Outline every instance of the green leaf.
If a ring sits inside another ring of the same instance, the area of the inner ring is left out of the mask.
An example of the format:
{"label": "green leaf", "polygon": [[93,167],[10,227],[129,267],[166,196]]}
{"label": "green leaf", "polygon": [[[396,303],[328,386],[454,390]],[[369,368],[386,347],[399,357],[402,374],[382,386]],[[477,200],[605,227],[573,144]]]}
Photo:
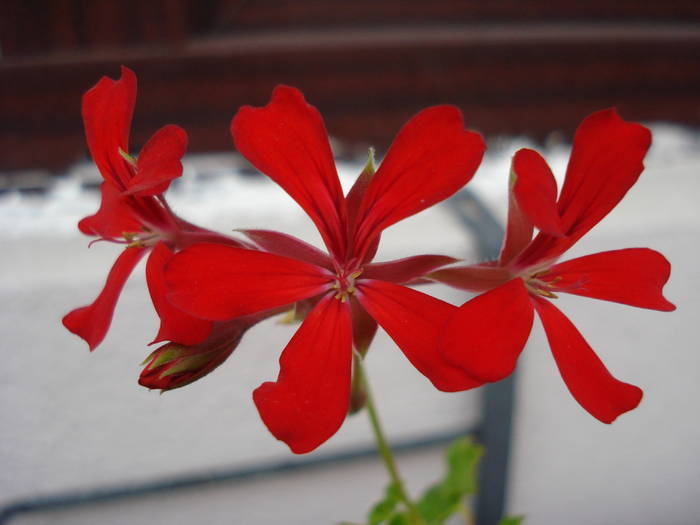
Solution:
{"label": "green leaf", "polygon": [[503,518],[499,521],[497,525],[520,525],[523,521],[525,517],[526,516],[509,516]]}
{"label": "green leaf", "polygon": [[460,495],[466,495],[475,494],[478,488],[477,475],[477,470],[479,463],[484,451],[483,447],[473,442],[471,438],[466,437],[454,441],[449,447],[446,454],[446,458],[448,467],[448,472],[444,481],[449,488]]}
{"label": "green leaf", "polygon": [[417,504],[418,509],[424,519],[432,525],[440,525],[448,518],[459,511],[464,497],[475,493],[477,488],[477,469],[480,459],[483,454],[483,447],[474,443],[470,438],[461,438],[451,443],[446,452],[445,459],[447,470],[443,479],[432,485],[426,490]]}
{"label": "green leaf", "polygon": [[398,486],[394,483],[390,483],[385,490],[385,494],[384,498],[374,505],[368,516],[368,525],[378,525],[390,518],[400,498]]}
{"label": "green leaf", "polygon": [[397,513],[399,514],[394,514],[391,518],[387,523],[387,525],[411,525],[407,514],[405,513]]}
{"label": "green leaf", "polygon": [[428,523],[437,525],[442,523],[459,509],[460,501],[460,495],[453,492],[446,488],[443,483],[437,483],[429,488],[417,503],[417,507],[421,515]]}

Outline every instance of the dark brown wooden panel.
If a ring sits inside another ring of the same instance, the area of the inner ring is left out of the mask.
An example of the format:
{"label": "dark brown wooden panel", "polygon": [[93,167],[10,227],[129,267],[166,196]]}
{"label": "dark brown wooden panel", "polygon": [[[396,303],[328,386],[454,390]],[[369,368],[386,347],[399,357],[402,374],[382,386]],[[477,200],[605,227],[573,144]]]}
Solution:
{"label": "dark brown wooden panel", "polygon": [[615,105],[627,119],[666,120],[700,125],[700,32],[694,24],[609,24],[559,23],[541,24],[442,25],[299,31],[278,31],[202,37],[175,44],[83,52],[66,51],[42,57],[7,59],[0,63],[0,170],[47,166],[59,169],[86,154],[80,119],[80,95],[103,75],[117,76],[121,62],[133,68],[139,77],[140,88],[132,137],[134,151],[161,125],[172,122],[184,126],[190,135],[190,151],[211,151],[231,148],[227,124],[241,104],[264,105],[276,83],[286,83],[300,87],[325,116],[330,133],[349,143],[385,147],[403,122],[415,112],[431,104],[450,103],[463,108],[468,125],[486,134],[525,133],[540,137],[553,130],[571,131],[589,111]]}

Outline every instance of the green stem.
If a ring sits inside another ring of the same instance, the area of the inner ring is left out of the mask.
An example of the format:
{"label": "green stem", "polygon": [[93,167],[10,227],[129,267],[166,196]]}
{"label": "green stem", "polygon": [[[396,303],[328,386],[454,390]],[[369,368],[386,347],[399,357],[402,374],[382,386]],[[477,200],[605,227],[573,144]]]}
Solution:
{"label": "green stem", "polygon": [[401,500],[407,508],[409,515],[410,523],[414,525],[426,525],[420,514],[416,506],[409,496],[406,490],[397,468],[393,453],[387,441],[382,428],[374,401],[367,379],[362,362],[362,358],[359,354],[355,353],[353,357],[355,368],[355,372],[365,392],[366,398],[366,406],[374,435],[377,443],[378,450],[392,482],[395,486]]}

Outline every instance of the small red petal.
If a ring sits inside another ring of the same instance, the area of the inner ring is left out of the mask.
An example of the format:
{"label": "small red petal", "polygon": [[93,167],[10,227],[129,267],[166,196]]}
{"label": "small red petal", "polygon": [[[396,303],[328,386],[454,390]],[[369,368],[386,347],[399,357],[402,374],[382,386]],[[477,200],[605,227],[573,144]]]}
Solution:
{"label": "small red petal", "polygon": [[263,108],[242,107],[234,117],[231,124],[231,131],[236,148],[257,168],[281,186],[307,213],[317,226],[330,252],[342,259],[346,249],[346,216],[345,201],[336,170],[325,126],[318,110],[306,102],[301,91],[287,86],[278,86],[273,92],[271,102]]}
{"label": "small red petal", "polygon": [[127,279],[146,250],[144,248],[132,247],[124,250],[116,260],[110,271],[105,285],[101,293],[91,305],[75,309],[62,318],[63,324],[68,330],[82,338],[88,343],[91,351],[95,349],[103,340],[109,328],[118,298]]}
{"label": "small red petal", "polygon": [[485,382],[493,382],[504,378],[511,374],[531,332],[534,315],[533,307],[528,293],[521,279],[516,278],[501,286],[476,297],[465,303],[456,311],[444,328],[440,346],[445,357],[450,363],[463,369],[473,377]]}
{"label": "small red petal", "polygon": [[566,316],[547,300],[536,298],[535,306],[543,325],[554,357],[562,377],[569,390],[578,403],[595,418],[605,423],[611,423],[620,415],[637,407],[642,398],[642,390],[635,386],[618,380],[612,376],[576,328]]}
{"label": "small red petal", "polygon": [[523,212],[530,222],[542,232],[555,236],[564,236],[556,205],[557,197],[557,184],[550,168],[540,154],[533,150],[527,149],[520,149],[513,158],[513,169],[515,177],[513,192]]}
{"label": "small red petal", "polygon": [[197,317],[213,320],[226,320],[282,306],[317,295],[328,289],[332,282],[332,275],[325,269],[297,260],[269,253],[221,245],[204,243],[191,246],[173,256],[165,268],[166,286],[169,291],[168,300],[177,307]]}
{"label": "small red petal", "polygon": [[138,232],[143,228],[139,218],[132,209],[128,201],[120,195],[121,191],[109,181],[104,181],[100,187],[101,195],[101,202],[100,207],[96,214],[86,217],[79,222],[78,227],[81,232],[87,235],[93,235],[109,239],[119,238],[126,232]]}
{"label": "small red petal", "polygon": [[370,315],[380,324],[415,367],[433,383],[436,388],[443,391],[460,391],[476,387],[482,384],[461,369],[452,365],[446,361],[439,350],[438,345],[445,323],[456,309],[453,305],[412,289],[391,283],[364,279],[358,282],[357,298]]}
{"label": "small red petal", "polygon": [[284,350],[280,359],[280,372],[276,382],[266,382],[254,391],[253,398],[263,421],[273,435],[287,444],[294,453],[300,454],[312,451],[336,433],[342,424],[348,411],[350,394],[352,352],[351,347],[352,338],[349,306],[327,294],[309,314]]}
{"label": "small red petal", "polygon": [[505,268],[493,263],[486,263],[484,264],[443,269],[433,272],[428,276],[432,279],[444,283],[450,286],[469,291],[476,292],[481,292],[490,290],[502,285],[512,277],[509,271]]}
{"label": "small red petal", "polygon": [[162,341],[169,341],[189,346],[199,344],[207,338],[211,330],[212,322],[194,317],[173,306],[166,298],[166,291],[164,269],[166,263],[174,253],[161,241],[155,247],[149,256],[146,267],[146,277],[149,291],[153,304],[160,319],[160,326],[158,334],[151,344]]}
{"label": "small red petal", "polygon": [[254,242],[258,246],[266,251],[280,255],[296,259],[325,268],[331,269],[333,266],[330,257],[325,253],[313,246],[292,236],[280,232],[265,230],[239,230]]}
{"label": "small red petal", "polygon": [[614,109],[595,112],[583,121],[576,132],[565,180],[558,203],[558,209],[565,238],[555,238],[545,233],[540,233],[531,244],[518,258],[517,265],[521,267],[533,265],[539,261],[555,259],[568,249],[612,210],[635,183],[643,170],[643,159],[651,143],[651,135],[648,129],[638,124],[622,120]]}
{"label": "small red petal", "polygon": [[103,177],[121,188],[125,186],[131,175],[118,149],[128,153],[129,134],[136,96],[137,82],[133,71],[122,66],[120,79],[115,81],[105,76],[82,97],[82,113],[88,146],[92,157]]}
{"label": "small red petal", "polygon": [[505,266],[529,244],[532,238],[533,225],[543,232],[556,237],[564,236],[557,206],[557,186],[556,181],[549,167],[545,161],[536,151],[528,149],[521,149],[513,156],[511,179],[509,186],[509,201],[508,220],[504,242],[499,260],[501,265]]}
{"label": "small red petal", "polygon": [[422,111],[412,118],[400,131],[377,172],[372,179],[364,195],[357,217],[357,230],[354,242],[356,256],[361,258],[368,249],[370,244],[382,230],[402,219],[417,213],[452,195],[471,179],[480,163],[485,149],[484,141],[479,134],[465,130],[461,112],[453,106],[436,106]]}
{"label": "small red petal", "polygon": [[663,288],[669,277],[671,268],[670,264],[662,254],[647,248],[632,248],[598,253],[570,260],[553,266],[541,279],[550,283],[555,290],[588,297],[621,303],[637,307],[667,311],[675,310],[675,306],[663,297]]}
{"label": "small red petal", "polygon": [[458,260],[447,256],[437,255],[419,255],[401,259],[379,263],[374,263],[364,266],[362,278],[382,280],[400,284],[409,282],[422,277],[438,268],[451,264]]}
{"label": "small red petal", "polygon": [[138,157],[136,175],[129,181],[128,188],[125,194],[131,194],[142,196],[157,195],[165,192],[172,180],[182,175],[182,169],[181,158],[185,153],[188,141],[186,132],[180,127],[173,125],[166,125],[155,133],[144,146]]}

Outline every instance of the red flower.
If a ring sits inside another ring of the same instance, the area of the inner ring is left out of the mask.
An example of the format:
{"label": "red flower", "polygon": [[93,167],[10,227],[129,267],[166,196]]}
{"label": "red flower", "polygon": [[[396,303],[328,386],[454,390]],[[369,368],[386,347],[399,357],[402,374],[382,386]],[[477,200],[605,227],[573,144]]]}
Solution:
{"label": "red flower", "polygon": [[295,454],[311,451],[336,433],[349,409],[353,344],[362,353],[370,342],[378,323],[387,331],[411,362],[441,390],[461,390],[479,385],[470,375],[444,362],[434,346],[441,324],[456,307],[402,285],[454,260],[445,256],[425,255],[372,265],[381,230],[450,196],[471,178],[483,155],[484,145],[480,135],[464,130],[460,112],[454,107],[443,106],[426,109],[409,121],[399,133],[377,173],[366,168],[346,197],[342,192],[322,118],[316,109],[306,103],[301,92],[289,87],[277,87],[269,104],[263,108],[243,107],[232,120],[232,133],[236,146],[243,155],[287,191],[314,221],[330,254],[325,253],[293,237],[270,231],[247,231],[248,235],[264,252],[210,244],[195,245],[174,256],[165,271],[173,303],[191,314],[211,320],[227,320],[306,300],[314,305],[281,355],[278,381],[264,383],[254,393],[254,400],[265,424],[274,436],[287,443]]}
{"label": "red flower", "polygon": [[[482,381],[496,381],[510,375],[529,336],[535,310],[541,319],[558,368],[569,390],[582,407],[599,420],[609,424],[623,413],[637,407],[643,391],[613,377],[570,321],[549,300],[564,292],[651,309],[670,311],[676,308],[662,296],[662,289],[670,274],[670,264],[661,254],[646,248],[634,248],[597,253],[558,264],[557,259],[614,208],[643,171],[643,158],[652,140],[649,131],[640,125],[623,121],[614,110],[604,110],[591,115],[583,121],[576,133],[564,184],[558,199],[556,182],[544,159],[534,151],[523,148],[514,155],[511,175],[509,209],[506,237],[498,261],[473,266],[440,270],[431,275],[437,280],[471,291],[488,291],[461,306],[446,326],[441,347],[447,360]],[[533,240],[533,224],[540,231]]]}
{"label": "red flower", "polygon": [[186,150],[187,136],[182,129],[173,125],[163,127],[145,144],[137,160],[128,155],[129,132],[136,94],[136,77],[128,68],[122,67],[122,77],[117,81],[104,77],[83,96],[82,113],[88,145],[92,156],[104,180],[101,186],[101,206],[97,213],[80,221],[79,228],[84,234],[127,245],[113,265],[103,290],[91,305],[73,310],[62,319],[67,329],[83,338],[93,350],[104,338],[110,325],[115,306],[124,284],[134,268],[145,253],[155,247],[147,265],[148,286],[156,309],[161,319],[161,327],[154,341],[172,340],[187,345],[203,342],[209,334],[211,323],[188,315],[174,308],[164,299],[162,283],[162,266],[173,250],[198,241],[207,240],[242,245],[235,241],[187,223],[173,214],[163,196],[171,181],[182,174],[181,158]]}

